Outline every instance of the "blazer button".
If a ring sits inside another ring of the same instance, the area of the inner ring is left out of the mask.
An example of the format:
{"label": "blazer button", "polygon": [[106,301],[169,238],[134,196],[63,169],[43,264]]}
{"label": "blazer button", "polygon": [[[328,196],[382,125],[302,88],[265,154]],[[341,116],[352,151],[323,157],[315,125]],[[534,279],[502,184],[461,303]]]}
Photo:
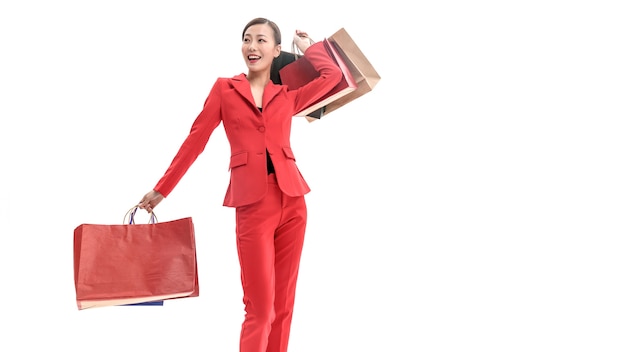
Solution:
{"label": "blazer button", "polygon": [[264,132],[265,131],[265,127],[264,126],[260,126],[258,129],[259,132]]}

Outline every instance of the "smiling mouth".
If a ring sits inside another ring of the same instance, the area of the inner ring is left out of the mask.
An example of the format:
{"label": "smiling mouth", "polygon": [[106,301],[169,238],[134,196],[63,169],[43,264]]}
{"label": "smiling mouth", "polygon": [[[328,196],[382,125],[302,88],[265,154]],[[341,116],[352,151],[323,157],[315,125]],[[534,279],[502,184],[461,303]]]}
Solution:
{"label": "smiling mouth", "polygon": [[256,55],[249,55],[248,58],[249,61],[254,62],[255,62],[261,59],[261,57]]}

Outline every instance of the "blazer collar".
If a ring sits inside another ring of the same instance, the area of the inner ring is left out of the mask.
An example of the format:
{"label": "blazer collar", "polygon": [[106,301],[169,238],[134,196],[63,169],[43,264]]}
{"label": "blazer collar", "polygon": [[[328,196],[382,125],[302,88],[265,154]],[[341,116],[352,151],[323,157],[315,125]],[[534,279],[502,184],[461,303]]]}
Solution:
{"label": "blazer collar", "polygon": [[[231,78],[232,85],[237,92],[243,97],[254,107],[256,107],[256,104],[252,95],[251,89],[246,74],[242,73],[238,75]],[[281,86],[273,84],[274,83],[270,81],[266,86],[264,90],[263,100],[263,104],[262,108],[265,109],[268,104],[281,90]]]}

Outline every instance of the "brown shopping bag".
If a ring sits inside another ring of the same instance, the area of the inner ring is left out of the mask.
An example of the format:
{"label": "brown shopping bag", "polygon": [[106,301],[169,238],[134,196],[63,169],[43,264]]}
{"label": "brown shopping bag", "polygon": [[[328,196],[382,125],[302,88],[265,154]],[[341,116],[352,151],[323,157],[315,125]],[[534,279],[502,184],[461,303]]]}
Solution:
{"label": "brown shopping bag", "polygon": [[[97,307],[125,305],[188,297],[197,297],[199,293],[194,227],[190,217],[158,223],[154,215],[148,224],[135,224],[133,218],[137,207],[133,207],[124,218],[124,224],[113,225],[95,224],[82,224],[74,229],[74,278],[78,310]],[[130,223],[125,222],[130,213]]]}
{"label": "brown shopping bag", "polygon": [[372,91],[381,78],[378,73],[367,58],[344,28],[342,28],[326,39],[337,48],[338,53],[342,56],[357,84],[357,89],[350,93],[330,103],[325,107],[324,116],[371,91]]}

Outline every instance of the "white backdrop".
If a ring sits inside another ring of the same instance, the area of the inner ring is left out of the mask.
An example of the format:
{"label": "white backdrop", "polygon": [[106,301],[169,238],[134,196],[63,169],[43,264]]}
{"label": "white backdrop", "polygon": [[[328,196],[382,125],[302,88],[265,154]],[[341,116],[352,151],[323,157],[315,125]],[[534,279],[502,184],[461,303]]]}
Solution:
{"label": "white backdrop", "polygon": [[30,351],[46,349],[105,351],[237,351],[243,309],[234,234],[234,210],[220,206],[227,186],[229,149],[221,126],[215,132],[206,149],[174,191],[155,211],[161,221],[192,215],[196,226],[201,297],[168,302],[162,307],[112,307],[78,311],[74,299],[72,249],[73,229],[81,223],[121,223],[124,213],[152,187],[170,163],[217,76],[232,76],[246,70],[240,52],[240,33],[249,19],[266,16],[280,25],[287,50],[294,29],[303,29],[319,40],[344,26],[383,77],[374,91],[317,122],[293,121],[293,144],[300,168],[313,190],[307,197],[310,215],[289,351],[622,351],[626,350],[625,251],[626,141],[624,14],[616,1],[487,1],[385,2],[321,1],[308,3],[235,1],[215,3],[204,1],[65,1],[5,1],[0,5],[1,233],[3,243],[0,247],[2,351]]}

